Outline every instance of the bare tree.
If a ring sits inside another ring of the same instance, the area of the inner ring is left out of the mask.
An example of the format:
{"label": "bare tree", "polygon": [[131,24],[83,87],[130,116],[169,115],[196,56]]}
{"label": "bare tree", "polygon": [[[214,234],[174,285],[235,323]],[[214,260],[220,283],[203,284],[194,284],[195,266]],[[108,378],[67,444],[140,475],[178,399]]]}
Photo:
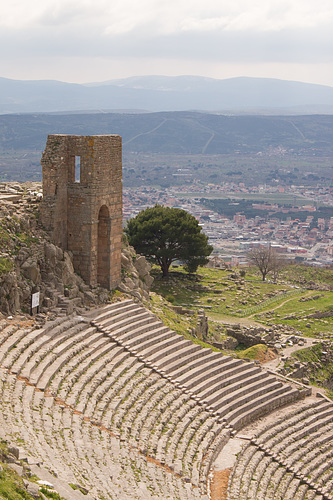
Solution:
{"label": "bare tree", "polygon": [[251,249],[247,256],[250,263],[254,264],[259,270],[262,275],[262,280],[265,281],[268,273],[273,272],[273,277],[275,281],[282,266],[282,259],[278,256],[276,252],[271,246],[267,247],[260,246],[255,248]]}
{"label": "bare tree", "polygon": [[272,260],[273,258],[272,267],[272,273],[273,281],[276,282],[278,278],[280,272],[283,267],[286,263],[287,261],[282,257],[274,250],[273,249]]}

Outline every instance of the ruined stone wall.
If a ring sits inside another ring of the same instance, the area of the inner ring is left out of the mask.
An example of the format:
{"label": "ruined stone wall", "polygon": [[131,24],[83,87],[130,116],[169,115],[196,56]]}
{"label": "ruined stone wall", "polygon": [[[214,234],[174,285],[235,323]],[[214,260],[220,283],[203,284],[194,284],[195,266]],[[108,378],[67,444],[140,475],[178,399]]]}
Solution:
{"label": "ruined stone wall", "polygon": [[[121,137],[117,135],[89,136],[57,135],[49,135],[42,159],[43,175],[43,199],[41,211],[41,222],[50,233],[53,242],[61,248],[72,251],[74,268],[86,282],[94,286],[99,284],[106,288],[114,288],[120,281],[122,222],[122,154]],[[75,170],[76,164],[81,166]]]}

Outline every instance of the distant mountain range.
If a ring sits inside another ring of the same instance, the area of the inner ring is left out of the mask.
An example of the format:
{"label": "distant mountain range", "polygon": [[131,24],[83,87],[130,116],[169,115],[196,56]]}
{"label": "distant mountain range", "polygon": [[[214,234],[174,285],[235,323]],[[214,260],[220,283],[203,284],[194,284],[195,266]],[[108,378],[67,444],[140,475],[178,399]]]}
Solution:
{"label": "distant mountain range", "polygon": [[189,110],[241,114],[333,114],[333,87],[284,80],[242,77],[221,80],[194,76],[167,77],[163,76],[142,76],[97,83],[77,84],[54,81],[23,81],[0,78],[0,114],[14,113],[87,112],[124,111],[129,112],[184,111]]}

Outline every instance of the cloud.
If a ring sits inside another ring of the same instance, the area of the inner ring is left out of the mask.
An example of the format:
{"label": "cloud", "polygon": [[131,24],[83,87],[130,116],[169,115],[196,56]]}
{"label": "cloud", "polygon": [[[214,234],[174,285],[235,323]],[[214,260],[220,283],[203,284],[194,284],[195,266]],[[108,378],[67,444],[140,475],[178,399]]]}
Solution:
{"label": "cloud", "polygon": [[184,0],[124,0],[118,2],[107,0],[32,0],[28,3],[22,0],[14,0],[4,5],[0,19],[0,44],[7,49],[2,52],[0,61],[3,67],[15,66],[15,62],[24,58],[31,60],[36,67],[39,60],[52,66],[52,60],[67,60],[71,58],[82,59],[82,65],[87,57],[99,59],[104,66],[107,61],[122,60],[124,66],[132,60],[158,61],[165,74],[172,74],[171,62],[178,61],[181,68],[181,61],[186,65],[189,61],[196,62],[200,75],[200,65],[242,64],[308,64],[333,62],[333,6],[331,0],[259,0]]}
{"label": "cloud", "polygon": [[138,2],[134,0],[123,0],[119,2],[103,0],[32,0],[28,3],[24,0],[13,0],[2,5],[0,25],[4,27],[35,27],[44,25],[55,26],[71,23],[87,26],[98,27],[107,33],[129,32],[136,29],[149,26],[153,31],[165,34],[178,32],[182,30],[198,31],[224,28],[231,31],[254,30],[277,30],[289,28],[314,27],[324,24],[329,25],[333,19],[333,6],[330,0],[321,0],[317,3],[313,0],[248,0],[239,0],[231,2],[227,0],[208,0],[204,2],[197,0],[142,0]]}
{"label": "cloud", "polygon": [[21,30],[9,45],[7,40],[11,37],[9,30],[2,30],[0,36],[0,43],[8,48],[7,53],[8,57],[16,57],[24,52],[41,56],[57,56],[130,57],[147,58],[151,57],[206,60],[221,62],[282,62],[324,62],[333,60],[333,35],[330,29],[287,29],[269,32],[261,31],[244,30],[240,32],[221,29],[207,31],[199,31],[187,30],[176,33],[159,34],[140,29],[132,30],[130,34],[121,32],[100,32],[96,27],[83,31],[78,27],[63,24],[61,29],[52,30],[47,25],[32,33],[28,30]]}

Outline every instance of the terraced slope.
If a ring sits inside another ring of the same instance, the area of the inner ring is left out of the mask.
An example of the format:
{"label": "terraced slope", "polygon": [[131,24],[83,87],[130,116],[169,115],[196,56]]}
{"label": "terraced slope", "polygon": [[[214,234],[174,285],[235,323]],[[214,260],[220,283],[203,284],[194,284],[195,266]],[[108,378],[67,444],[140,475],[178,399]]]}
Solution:
{"label": "terraced slope", "polygon": [[278,381],[253,364],[239,361],[193,344],[167,328],[150,312],[129,300],[107,306],[86,316],[69,316],[60,318],[41,329],[20,329],[6,323],[0,324],[0,433],[20,443],[30,462],[40,464],[66,483],[80,484],[90,492],[85,498],[78,490],[72,491],[67,498],[124,499],[207,499],[207,477],[215,459],[234,431],[261,415],[305,396],[306,391],[295,389]]}
{"label": "terraced slope", "polygon": [[92,498],[132,499],[139,498],[193,499],[205,497],[207,474],[213,459],[230,435],[231,430],[214,415],[178,388],[94,327],[84,317],[74,316],[60,319],[43,329],[28,331],[7,327],[0,332],[0,414],[2,433],[20,441],[31,462],[42,464],[58,477],[69,483],[78,483],[88,489]]}
{"label": "terraced slope", "polygon": [[252,420],[278,407],[304,397],[309,394],[308,390],[293,388],[263,371],[257,365],[232,358],[194,344],[169,329],[150,312],[130,301],[125,301],[119,304],[113,304],[105,308],[93,318],[92,324],[124,348],[185,391],[235,429],[239,429]]}
{"label": "terraced slope", "polygon": [[292,500],[329,500],[333,499],[333,449],[332,445],[333,431],[333,404],[324,399],[310,404],[303,404],[297,412],[293,412],[265,428],[250,441],[239,456],[230,479],[228,500],[276,500],[281,499]]}

